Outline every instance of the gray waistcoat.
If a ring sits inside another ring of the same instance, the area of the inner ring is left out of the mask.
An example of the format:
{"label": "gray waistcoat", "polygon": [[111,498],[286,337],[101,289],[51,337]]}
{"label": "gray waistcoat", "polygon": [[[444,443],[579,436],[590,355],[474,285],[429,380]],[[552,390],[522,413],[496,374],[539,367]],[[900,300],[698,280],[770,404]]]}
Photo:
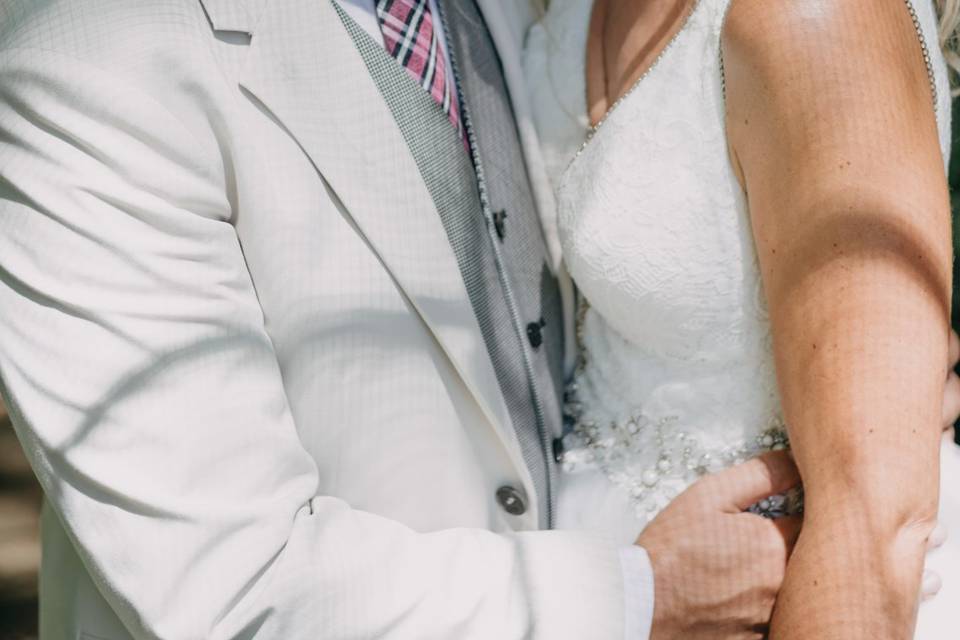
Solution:
{"label": "gray waistcoat", "polygon": [[338,11],[398,124],[438,210],[462,274],[537,493],[542,527],[551,526],[555,469],[551,443],[561,424],[560,396],[562,388],[563,330],[561,303],[557,283],[547,265],[547,253],[528,180],[507,90],[490,36],[473,0],[441,0],[441,10],[464,113],[464,124],[472,150],[468,153],[440,106],[407,75],[406,71],[342,11]]}

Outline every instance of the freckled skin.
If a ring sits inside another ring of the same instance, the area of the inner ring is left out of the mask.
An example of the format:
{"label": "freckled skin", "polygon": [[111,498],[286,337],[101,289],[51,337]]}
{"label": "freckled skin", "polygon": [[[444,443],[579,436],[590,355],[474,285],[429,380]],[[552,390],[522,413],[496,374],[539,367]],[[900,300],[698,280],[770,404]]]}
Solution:
{"label": "freckled skin", "polygon": [[[947,366],[952,257],[948,192],[942,164],[930,87],[917,36],[903,0],[732,0],[722,35],[726,79],[728,140],[732,165],[746,192],[773,328],[778,380],[793,447],[806,489],[805,523],[775,608],[770,634],[772,640],[906,639],[912,637],[925,543],[935,521],[938,486],[938,454]],[[587,99],[591,118],[595,123],[652,63],[665,43],[681,26],[692,4],[687,0],[597,0],[592,17],[587,57]]]}
{"label": "freckled skin", "polygon": [[948,199],[928,78],[916,32],[901,0],[791,0],[771,5],[759,0],[733,0],[723,36],[728,102],[728,139],[749,199],[756,246],[778,248],[759,252],[771,314],[779,384],[796,457],[806,488],[806,520],[778,599],[770,634],[772,639],[912,638],[925,542],[935,520],[938,485],[938,454],[943,386],[946,376],[951,254]]}

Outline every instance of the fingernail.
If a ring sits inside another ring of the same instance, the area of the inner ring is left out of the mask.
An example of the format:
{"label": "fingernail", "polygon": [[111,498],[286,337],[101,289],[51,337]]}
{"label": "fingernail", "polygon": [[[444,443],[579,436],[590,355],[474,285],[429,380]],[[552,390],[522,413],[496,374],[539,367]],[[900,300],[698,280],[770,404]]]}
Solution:
{"label": "fingernail", "polygon": [[923,576],[922,581],[921,594],[924,599],[929,599],[936,595],[940,590],[942,586],[942,580],[938,573],[929,570],[925,570]]}
{"label": "fingernail", "polygon": [[943,545],[946,541],[948,537],[948,531],[944,523],[938,522],[928,538],[927,549],[929,551],[937,548]]}

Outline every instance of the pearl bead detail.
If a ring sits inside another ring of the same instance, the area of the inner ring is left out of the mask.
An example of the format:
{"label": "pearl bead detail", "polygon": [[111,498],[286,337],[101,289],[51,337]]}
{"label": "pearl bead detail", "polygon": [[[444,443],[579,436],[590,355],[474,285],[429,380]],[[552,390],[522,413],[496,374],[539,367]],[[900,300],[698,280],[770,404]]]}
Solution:
{"label": "pearl bead detail", "polygon": [[[564,388],[564,412],[572,429],[564,438],[562,465],[564,471],[570,473],[591,469],[600,469],[612,483],[623,488],[631,501],[638,519],[644,523],[699,477],[742,462],[765,451],[785,449],[788,445],[786,428],[777,417],[739,442],[732,442],[720,447],[704,441],[698,426],[684,424],[680,416],[648,412],[644,407],[635,407],[624,415],[597,419],[604,413],[592,411],[581,391],[587,382],[583,376],[589,354],[583,346],[583,318],[588,305],[584,300],[578,313],[577,334],[580,350],[573,383]],[[779,500],[767,499],[748,509],[759,515],[772,516],[785,513],[788,505],[800,504],[800,500],[788,500],[780,495]]]}
{"label": "pearl bead detail", "polygon": [[659,480],[659,476],[655,470],[648,470],[643,473],[642,477],[642,481],[645,487],[653,487],[657,484]]}

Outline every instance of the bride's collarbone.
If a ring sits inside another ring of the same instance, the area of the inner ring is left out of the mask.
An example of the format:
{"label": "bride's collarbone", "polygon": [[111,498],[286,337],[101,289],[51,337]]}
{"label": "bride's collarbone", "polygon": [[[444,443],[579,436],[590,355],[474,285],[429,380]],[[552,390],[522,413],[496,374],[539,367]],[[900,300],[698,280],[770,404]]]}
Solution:
{"label": "bride's collarbone", "polygon": [[585,67],[586,98],[591,125],[596,126],[616,103],[641,81],[670,43],[683,28],[699,0],[594,0],[587,39]]}

